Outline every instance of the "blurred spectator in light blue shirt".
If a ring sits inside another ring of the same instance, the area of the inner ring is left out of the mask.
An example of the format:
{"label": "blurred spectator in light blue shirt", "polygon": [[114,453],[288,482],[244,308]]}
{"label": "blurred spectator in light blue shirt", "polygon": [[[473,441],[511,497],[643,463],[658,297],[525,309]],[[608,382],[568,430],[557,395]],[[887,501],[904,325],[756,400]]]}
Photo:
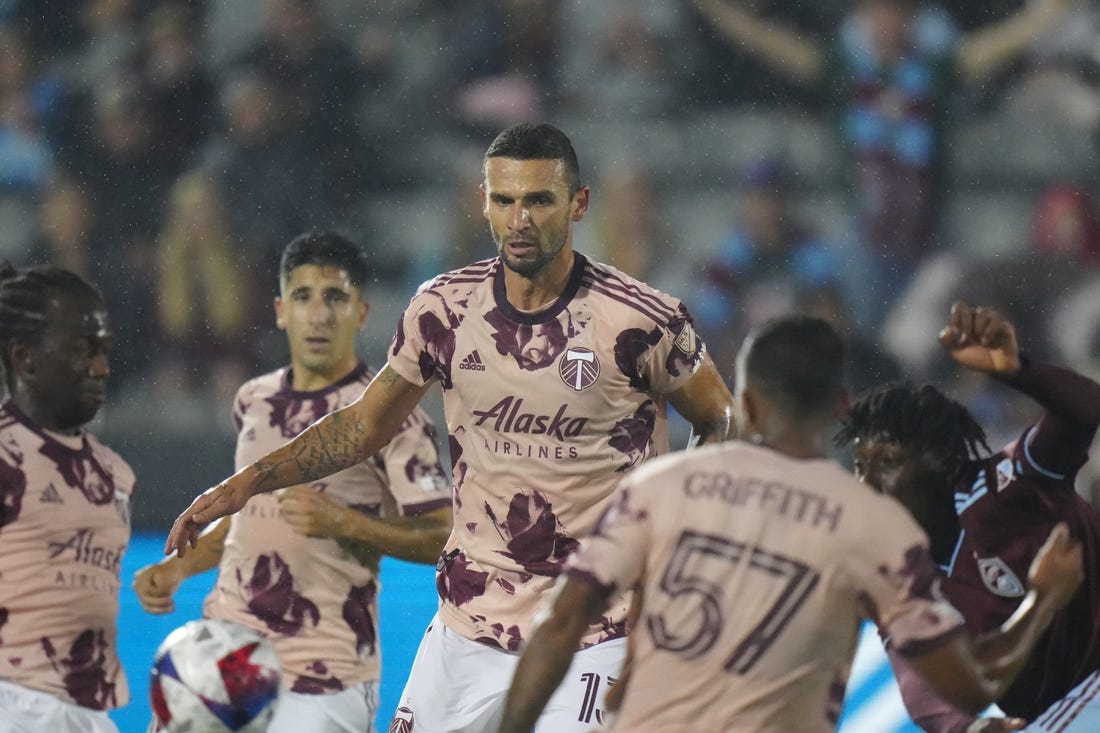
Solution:
{"label": "blurred spectator in light blue shirt", "polygon": [[749,330],[771,318],[791,312],[814,290],[843,290],[845,263],[840,250],[798,219],[791,207],[791,172],[783,161],[773,156],[755,161],[742,175],[737,223],[720,243],[714,257],[703,266],[704,292],[690,306],[721,370],[730,373],[735,347]]}

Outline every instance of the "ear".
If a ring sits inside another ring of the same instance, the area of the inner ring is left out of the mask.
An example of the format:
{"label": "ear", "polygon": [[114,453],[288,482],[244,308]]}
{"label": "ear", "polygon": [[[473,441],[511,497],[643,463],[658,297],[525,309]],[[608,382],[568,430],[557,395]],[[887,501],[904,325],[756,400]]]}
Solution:
{"label": "ear", "polygon": [[281,297],[276,297],[273,302],[274,310],[276,318],[276,326],[281,330],[285,330],[286,324],[283,314],[283,302]]}
{"label": "ear", "polygon": [[482,204],[482,211],[484,219],[489,219],[489,201],[486,187],[484,183],[481,183],[478,188]]}
{"label": "ear", "polygon": [[582,220],[588,209],[590,198],[590,187],[584,186],[574,194],[573,200],[572,221],[576,222]]}
{"label": "ear", "polygon": [[364,300],[360,300],[360,315],[358,321],[358,328],[360,331],[364,327],[369,315],[370,309],[370,304]]}
{"label": "ear", "polygon": [[30,345],[19,341],[13,341],[9,347],[9,353],[10,361],[14,373],[12,376],[21,379],[28,375],[33,375],[36,370],[36,360],[34,350]]}
{"label": "ear", "polygon": [[740,391],[741,408],[743,416],[742,434],[740,437],[744,438],[760,432],[761,406],[755,394],[749,388],[745,388]]}

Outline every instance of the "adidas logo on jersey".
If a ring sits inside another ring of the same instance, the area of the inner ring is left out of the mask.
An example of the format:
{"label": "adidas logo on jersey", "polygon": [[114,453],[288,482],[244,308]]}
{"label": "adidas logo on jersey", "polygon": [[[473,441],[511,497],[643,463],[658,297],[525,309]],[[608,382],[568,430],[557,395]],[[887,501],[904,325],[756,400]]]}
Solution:
{"label": "adidas logo on jersey", "polygon": [[40,498],[40,503],[63,503],[63,500],[54,485],[50,483],[43,492]]}
{"label": "adidas logo on jersey", "polygon": [[459,366],[460,369],[479,371],[485,371],[486,368],[480,357],[476,349],[463,359]]}

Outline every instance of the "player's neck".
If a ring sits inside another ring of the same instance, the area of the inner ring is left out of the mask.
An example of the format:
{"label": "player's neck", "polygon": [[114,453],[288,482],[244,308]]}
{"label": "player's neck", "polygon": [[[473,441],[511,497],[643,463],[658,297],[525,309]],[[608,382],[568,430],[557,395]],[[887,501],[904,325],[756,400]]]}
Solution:
{"label": "player's neck", "polygon": [[54,412],[42,406],[34,399],[29,396],[26,391],[17,388],[11,398],[16,407],[35,425],[44,430],[63,435],[77,435],[83,425],[72,425],[64,424],[59,420]]}
{"label": "player's neck", "polygon": [[324,369],[311,369],[292,360],[291,367],[291,388],[298,392],[312,392],[325,389],[340,381],[355,369],[358,365],[358,358],[353,354]]}
{"label": "player's neck", "polygon": [[568,246],[562,250],[561,255],[532,277],[524,277],[505,266],[504,271],[505,293],[509,303],[519,311],[528,312],[536,312],[548,306],[558,299],[565,290],[569,282],[574,264],[574,253]]}
{"label": "player's neck", "polygon": [[791,429],[779,429],[762,434],[758,442],[779,452],[796,459],[818,459],[827,457],[827,450],[828,440],[819,432],[810,433],[803,430]]}

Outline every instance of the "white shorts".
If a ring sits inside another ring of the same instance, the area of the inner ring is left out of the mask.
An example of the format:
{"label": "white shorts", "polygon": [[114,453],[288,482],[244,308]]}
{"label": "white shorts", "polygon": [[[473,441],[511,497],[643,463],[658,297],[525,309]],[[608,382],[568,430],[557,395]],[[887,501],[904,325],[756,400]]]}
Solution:
{"label": "white shorts", "polygon": [[379,707],[379,682],[363,682],[338,692],[327,694],[306,694],[283,691],[274,717],[268,727],[267,733],[375,733],[374,721]]}
{"label": "white shorts", "polygon": [[1097,733],[1100,729],[1100,669],[1092,673],[1060,700],[1053,704],[1026,727],[1024,733]]}
{"label": "white shorts", "polygon": [[50,694],[0,680],[0,733],[42,733],[46,731],[53,733],[119,733],[118,728],[109,717],[107,711],[94,710],[63,701]]}
{"label": "white shorts", "polygon": [[[507,692],[519,658],[518,654],[490,647],[467,639],[445,626],[437,616],[429,626],[416,655],[396,712],[388,733],[481,733],[495,730],[499,724]],[[625,638],[602,643],[576,653],[562,683],[550,699],[535,728],[536,733],[586,733],[600,727],[606,718],[602,702],[608,687],[614,684],[626,655],[627,645]]]}
{"label": "white shorts", "polygon": [[[375,681],[360,683],[341,691],[329,694],[305,694],[282,690],[275,714],[267,728],[266,733],[375,733],[374,721],[379,708],[379,683]],[[164,729],[154,717],[146,733],[164,733]]]}

